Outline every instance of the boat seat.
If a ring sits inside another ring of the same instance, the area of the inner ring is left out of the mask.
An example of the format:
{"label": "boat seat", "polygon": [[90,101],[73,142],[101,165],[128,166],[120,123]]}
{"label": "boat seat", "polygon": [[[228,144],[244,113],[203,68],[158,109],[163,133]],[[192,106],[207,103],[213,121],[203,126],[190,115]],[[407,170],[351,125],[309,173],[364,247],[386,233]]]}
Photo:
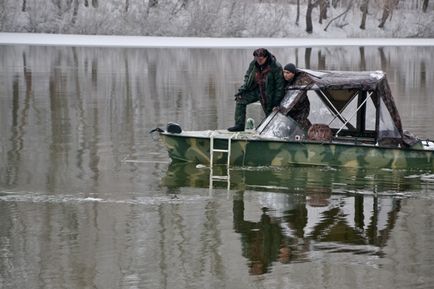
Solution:
{"label": "boat seat", "polygon": [[312,125],[308,130],[307,136],[307,140],[320,141],[331,141],[333,136],[332,131],[328,125],[326,124],[316,123],[318,124],[312,124]]}

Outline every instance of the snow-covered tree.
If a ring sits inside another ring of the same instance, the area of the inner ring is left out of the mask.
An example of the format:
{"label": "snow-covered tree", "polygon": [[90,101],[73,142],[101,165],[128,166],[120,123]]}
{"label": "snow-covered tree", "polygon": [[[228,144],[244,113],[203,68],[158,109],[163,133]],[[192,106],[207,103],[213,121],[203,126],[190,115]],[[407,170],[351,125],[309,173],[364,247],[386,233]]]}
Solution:
{"label": "snow-covered tree", "polygon": [[[266,1],[254,0],[217,0],[213,1],[197,0],[107,0],[103,1],[93,0],[0,0],[0,29],[5,32],[37,32],[75,34],[106,34],[129,35],[235,37],[377,37],[434,37],[434,11],[432,1],[424,0],[372,0],[270,0]],[[300,16],[305,16],[305,23],[299,23]],[[392,18],[393,13],[397,16]]]}

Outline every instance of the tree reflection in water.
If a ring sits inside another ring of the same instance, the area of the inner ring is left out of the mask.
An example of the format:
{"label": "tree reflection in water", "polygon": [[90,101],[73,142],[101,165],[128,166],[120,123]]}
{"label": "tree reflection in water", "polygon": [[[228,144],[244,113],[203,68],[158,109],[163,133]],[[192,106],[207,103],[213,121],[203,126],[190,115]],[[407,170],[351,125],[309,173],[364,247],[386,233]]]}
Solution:
{"label": "tree reflection in water", "polygon": [[244,209],[243,192],[239,192],[233,202],[234,218],[234,230],[241,235],[243,254],[249,261],[250,273],[255,275],[269,272],[273,262],[277,261],[282,263],[301,262],[309,260],[312,252],[320,250],[332,253],[343,252],[352,252],[356,254],[369,254],[382,257],[382,248],[386,243],[390,232],[394,226],[399,207],[400,199],[390,198],[349,196],[342,196],[338,198],[322,193],[306,193],[305,197],[300,196],[292,199],[296,202],[288,205],[293,208],[284,212],[282,217],[273,217],[273,207],[262,207],[262,213],[258,221],[251,221],[244,218]]}
{"label": "tree reflection in water", "polygon": [[[397,214],[400,210],[401,194],[392,195],[391,191],[399,193],[402,188],[400,184],[404,182],[405,174],[378,171],[373,173],[362,170],[347,170],[306,167],[292,167],[283,169],[264,168],[258,169],[236,169],[231,171],[231,187],[238,189],[233,195],[233,227],[235,232],[239,234],[242,247],[242,255],[248,260],[249,272],[253,275],[263,274],[271,271],[274,262],[287,263],[312,261],[316,252],[365,254],[383,257],[382,251],[396,222]],[[171,189],[184,186],[205,187],[209,186],[209,174],[207,168],[199,169],[190,164],[171,164],[163,182]],[[406,181],[409,190],[418,184]],[[220,184],[219,188],[224,188],[226,184]]]}

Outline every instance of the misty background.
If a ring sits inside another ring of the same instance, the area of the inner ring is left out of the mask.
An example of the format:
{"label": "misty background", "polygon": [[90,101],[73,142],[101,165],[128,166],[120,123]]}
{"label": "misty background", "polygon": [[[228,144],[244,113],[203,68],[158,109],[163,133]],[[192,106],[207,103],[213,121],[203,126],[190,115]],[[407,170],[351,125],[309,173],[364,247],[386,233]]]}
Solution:
{"label": "misty background", "polygon": [[433,0],[279,0],[217,0],[211,1],[197,0],[28,0],[0,0],[0,32],[21,32],[44,33],[155,36],[235,37],[271,37],[275,38],[296,37],[351,37],[360,38],[367,37],[430,38],[434,36],[434,7]]}

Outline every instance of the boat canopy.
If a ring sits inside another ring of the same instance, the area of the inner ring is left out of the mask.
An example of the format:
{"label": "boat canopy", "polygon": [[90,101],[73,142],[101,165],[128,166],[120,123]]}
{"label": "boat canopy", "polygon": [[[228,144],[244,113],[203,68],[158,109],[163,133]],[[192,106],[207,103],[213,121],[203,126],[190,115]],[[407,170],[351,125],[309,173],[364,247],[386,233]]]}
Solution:
{"label": "boat canopy", "polygon": [[[320,110],[327,109],[331,118],[322,121],[309,119],[314,123],[322,123],[330,127],[333,122],[332,132],[334,139],[342,137],[364,138],[383,146],[412,145],[417,142],[415,137],[403,132],[401,120],[397,109],[385,74],[381,71],[346,72],[340,71],[316,71],[304,69],[299,69],[295,83],[288,87],[280,106],[280,113],[286,115],[307,96],[312,104],[312,98],[320,99]],[[279,121],[282,117],[276,117],[277,111],[263,121],[258,129],[259,133],[265,132],[270,136],[270,130],[266,127],[279,127],[274,123]],[[276,132],[275,135],[281,137],[282,132]],[[322,113],[315,113],[316,117]]]}

